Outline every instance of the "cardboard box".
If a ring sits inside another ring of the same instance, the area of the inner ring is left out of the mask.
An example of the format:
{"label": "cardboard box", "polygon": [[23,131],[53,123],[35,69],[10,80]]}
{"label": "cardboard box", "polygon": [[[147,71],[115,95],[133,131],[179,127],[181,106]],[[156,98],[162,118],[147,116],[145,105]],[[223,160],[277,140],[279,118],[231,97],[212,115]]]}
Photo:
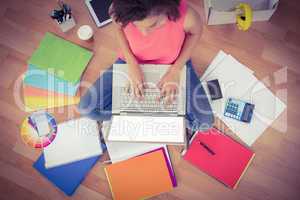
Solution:
{"label": "cardboard box", "polygon": [[279,2],[279,0],[204,0],[204,5],[206,21],[208,25],[228,24],[232,23],[236,23],[236,15],[235,8],[238,4],[242,2],[247,3],[251,5],[253,10],[253,21],[268,21],[276,10],[278,6]]}

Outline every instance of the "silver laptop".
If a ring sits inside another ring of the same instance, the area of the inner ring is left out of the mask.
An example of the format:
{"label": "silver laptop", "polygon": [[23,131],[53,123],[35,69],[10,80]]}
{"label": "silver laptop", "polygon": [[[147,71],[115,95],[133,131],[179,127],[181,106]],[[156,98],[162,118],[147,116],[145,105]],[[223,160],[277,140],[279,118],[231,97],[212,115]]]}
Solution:
{"label": "silver laptop", "polygon": [[158,82],[167,71],[170,65],[140,65],[144,74],[144,80],[146,87],[144,90],[144,100],[138,100],[132,96],[128,90],[128,86],[129,78],[127,74],[127,64],[113,64],[113,80],[112,103],[112,121],[109,133],[107,139],[108,141],[141,142],[172,143],[170,144],[184,144],[185,140],[185,120],[184,116],[186,111],[186,67],[182,68],[180,82],[178,88],[178,92],[175,100],[170,104],[165,104],[163,100],[158,101],[157,99],[159,96],[160,92],[156,85]]}

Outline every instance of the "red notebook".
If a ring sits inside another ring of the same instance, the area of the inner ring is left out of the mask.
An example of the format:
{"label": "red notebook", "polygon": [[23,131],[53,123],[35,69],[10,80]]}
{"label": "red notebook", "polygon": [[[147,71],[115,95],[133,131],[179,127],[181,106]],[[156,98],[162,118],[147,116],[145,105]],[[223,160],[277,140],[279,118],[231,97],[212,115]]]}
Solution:
{"label": "red notebook", "polygon": [[209,175],[215,178],[230,188],[235,189],[239,182],[239,181],[254,157],[255,154],[248,148],[242,145],[231,138],[227,136],[215,128],[212,128],[205,132],[197,132],[191,143],[189,148],[184,155],[184,159],[192,164]]}

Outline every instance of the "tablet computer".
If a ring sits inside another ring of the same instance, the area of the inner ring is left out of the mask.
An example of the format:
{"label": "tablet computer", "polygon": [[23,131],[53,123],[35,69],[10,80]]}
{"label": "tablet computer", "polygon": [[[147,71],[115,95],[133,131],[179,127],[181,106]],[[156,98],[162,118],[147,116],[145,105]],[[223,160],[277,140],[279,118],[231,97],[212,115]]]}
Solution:
{"label": "tablet computer", "polygon": [[85,2],[88,8],[91,15],[97,26],[97,27],[101,27],[111,22],[112,20],[109,15],[109,8],[112,2],[112,0],[85,0]]}

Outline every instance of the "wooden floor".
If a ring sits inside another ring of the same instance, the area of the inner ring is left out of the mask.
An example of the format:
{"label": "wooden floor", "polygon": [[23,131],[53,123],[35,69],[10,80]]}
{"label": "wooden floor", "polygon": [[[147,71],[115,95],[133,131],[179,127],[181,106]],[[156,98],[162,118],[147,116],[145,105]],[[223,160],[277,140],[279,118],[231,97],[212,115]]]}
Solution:
{"label": "wooden floor", "polygon": [[[205,199],[300,199],[300,122],[299,102],[300,96],[300,3],[292,0],[281,0],[278,9],[270,21],[257,23],[247,32],[239,32],[235,25],[205,26],[203,34],[192,56],[193,62],[201,74],[220,49],[228,52],[255,71],[255,75],[260,79],[274,79],[274,73],[281,69],[287,74],[287,80],[279,85],[271,85],[272,91],[287,89],[287,98],[281,100],[287,103],[287,110],[264,133],[251,148],[255,151],[256,157],[235,191],[231,190],[190,165],[181,159],[178,150],[174,147],[170,147],[172,160],[179,186],[170,193],[161,195],[152,199],[184,200]],[[36,48],[47,31],[54,32],[62,37],[93,50],[95,55],[83,77],[84,82],[91,83],[98,77],[102,70],[108,67],[116,58],[116,51],[118,47],[110,25],[100,29],[96,28],[88,13],[83,0],[65,1],[70,3],[73,9],[77,24],[75,29],[65,34],[59,31],[56,25],[50,18],[48,14],[55,5],[56,0],[0,0],[0,133],[0,199],[69,199],[64,194],[37,173],[32,167],[32,163],[39,156],[40,151],[32,149],[22,143],[19,133],[19,127],[27,113],[20,108],[15,98],[21,94],[15,85],[27,68],[26,62]],[[103,167],[99,161],[71,199],[111,199],[110,190],[103,171]],[[82,24],[91,24],[96,32],[94,43],[86,43],[80,42],[76,35],[76,30]],[[60,122],[78,115],[75,108],[71,106],[60,109],[50,110]],[[203,5],[202,0],[190,0],[191,5],[203,15]]]}

